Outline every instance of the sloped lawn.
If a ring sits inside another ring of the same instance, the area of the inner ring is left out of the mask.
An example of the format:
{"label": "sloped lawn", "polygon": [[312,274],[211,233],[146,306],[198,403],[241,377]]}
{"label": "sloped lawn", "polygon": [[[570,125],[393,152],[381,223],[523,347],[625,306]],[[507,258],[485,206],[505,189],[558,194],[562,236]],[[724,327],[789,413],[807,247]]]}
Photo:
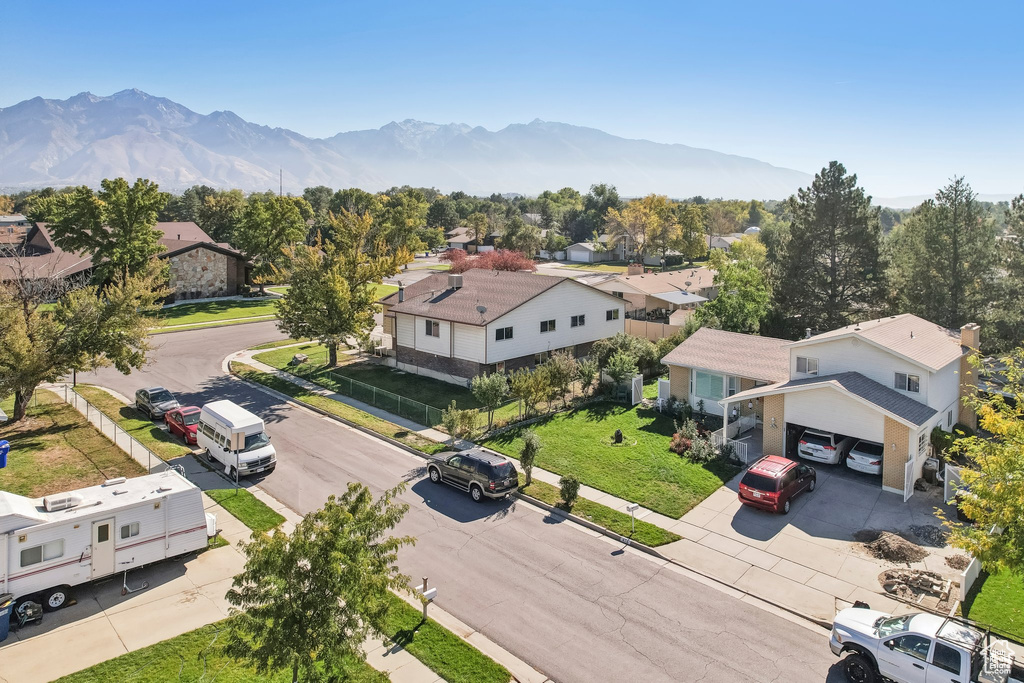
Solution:
{"label": "sloped lawn", "polygon": [[[512,429],[488,440],[483,444],[517,459],[522,445],[522,431],[531,427],[540,437],[542,448],[536,459],[537,466],[559,474],[574,474],[585,484],[675,518],[679,518],[738,472],[738,468],[721,461],[705,466],[692,463],[668,449],[673,429],[673,420],[652,410],[604,402],[591,404],[575,411],[559,414],[525,428]],[[625,445],[614,446],[610,442],[616,429],[622,429]]]}
{"label": "sloped lawn", "polygon": [[1024,641],[1024,576],[1004,571],[994,576],[983,572],[972,588],[967,599],[961,607],[964,616],[988,626],[994,630],[1020,641]]}

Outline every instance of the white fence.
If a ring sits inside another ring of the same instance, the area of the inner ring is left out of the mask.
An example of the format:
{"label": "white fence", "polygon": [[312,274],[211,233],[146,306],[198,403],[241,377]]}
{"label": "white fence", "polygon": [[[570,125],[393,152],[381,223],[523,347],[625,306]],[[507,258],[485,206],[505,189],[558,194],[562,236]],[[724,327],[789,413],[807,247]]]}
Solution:
{"label": "white fence", "polygon": [[735,456],[738,461],[744,465],[748,465],[747,444],[741,441],[736,441],[724,435],[723,428],[712,433],[711,437],[714,446],[720,449],[724,445],[731,445],[735,451]]}
{"label": "white fence", "polygon": [[945,466],[944,480],[943,484],[944,488],[944,501],[947,505],[954,500],[958,489],[962,481],[959,467],[947,463]]}
{"label": "white fence", "polygon": [[979,577],[982,567],[980,561],[976,558],[972,558],[971,562],[962,573],[960,579],[960,591],[959,598],[961,602],[965,601],[973,584]]}

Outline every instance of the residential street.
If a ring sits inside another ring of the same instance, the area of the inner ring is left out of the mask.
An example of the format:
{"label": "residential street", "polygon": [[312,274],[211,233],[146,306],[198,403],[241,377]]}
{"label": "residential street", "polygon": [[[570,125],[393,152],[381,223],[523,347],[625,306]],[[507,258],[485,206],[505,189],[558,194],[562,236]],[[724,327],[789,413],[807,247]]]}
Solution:
{"label": "residential street", "polygon": [[320,506],[328,495],[342,491],[349,481],[362,481],[378,492],[406,479],[410,486],[404,497],[412,507],[398,532],[416,536],[416,545],[401,552],[401,567],[417,584],[424,575],[440,592],[436,603],[558,681],[839,681],[843,679],[828,648],[826,632],[812,630],[747,603],[588,532],[554,520],[527,504],[506,502],[473,503],[465,494],[424,479],[423,460],[336,422],[278,400],[223,374],[222,359],[232,351],[282,337],[272,322],[154,336],[151,365],[127,377],[112,369],[78,376],[78,381],[108,386],[130,397],[143,386],[163,385],[187,405],[227,397],[263,416],[280,458],[276,471],[258,483],[267,491],[302,514]]}

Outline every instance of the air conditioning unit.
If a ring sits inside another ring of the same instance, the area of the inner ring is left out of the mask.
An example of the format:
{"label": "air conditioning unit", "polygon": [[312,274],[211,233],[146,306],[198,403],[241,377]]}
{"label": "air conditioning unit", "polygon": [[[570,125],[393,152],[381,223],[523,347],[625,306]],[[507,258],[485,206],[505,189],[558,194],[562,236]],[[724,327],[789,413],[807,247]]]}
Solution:
{"label": "air conditioning unit", "polygon": [[56,494],[43,498],[43,504],[46,511],[53,512],[73,508],[77,506],[82,502],[82,498],[78,495],[64,494]]}

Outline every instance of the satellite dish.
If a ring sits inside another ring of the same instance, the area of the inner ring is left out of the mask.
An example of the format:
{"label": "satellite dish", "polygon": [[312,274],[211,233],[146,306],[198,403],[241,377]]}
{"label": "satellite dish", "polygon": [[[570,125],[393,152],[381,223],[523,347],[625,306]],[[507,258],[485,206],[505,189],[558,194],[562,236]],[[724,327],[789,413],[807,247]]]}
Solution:
{"label": "satellite dish", "polygon": [[480,314],[484,314],[487,310],[486,306],[481,305],[477,305],[476,309]]}

